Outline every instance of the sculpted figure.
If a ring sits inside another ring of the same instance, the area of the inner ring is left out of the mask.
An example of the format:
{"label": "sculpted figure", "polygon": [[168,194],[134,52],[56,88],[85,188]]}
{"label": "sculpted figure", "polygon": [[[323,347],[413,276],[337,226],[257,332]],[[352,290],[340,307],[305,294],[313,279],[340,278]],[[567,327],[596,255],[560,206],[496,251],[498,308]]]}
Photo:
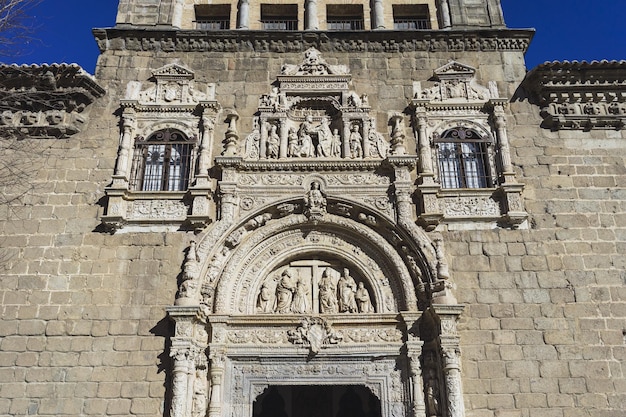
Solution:
{"label": "sculpted figure", "polygon": [[259,312],[264,313],[270,313],[274,311],[275,301],[275,295],[271,283],[267,280],[263,284],[260,291],[257,302],[257,308]]}
{"label": "sculpted figure", "polygon": [[349,268],[344,268],[344,271],[338,282],[339,300],[339,311],[344,312],[353,313],[358,311],[356,303],[355,295],[357,287],[355,280],[350,276]]}
{"label": "sculpted figure", "polygon": [[317,155],[327,157],[331,156],[331,151],[333,139],[333,135],[330,128],[328,119],[325,117],[321,119],[321,124],[315,129],[318,133],[318,138]]}
{"label": "sculpted figure", "polygon": [[338,313],[337,286],[332,277],[330,272],[330,268],[326,268],[322,274],[321,279],[319,283],[319,290],[320,312],[323,313]]}
{"label": "sculpted figure", "polygon": [[287,155],[290,157],[295,157],[299,156],[299,149],[300,149],[298,136],[295,129],[293,127],[289,129],[288,136],[288,146]]}
{"label": "sculpted figure", "polygon": [[330,156],[333,157],[339,157],[341,154],[341,137],[340,137],[338,129],[334,129],[331,141]]}
{"label": "sculpted figure", "polygon": [[351,157],[352,159],[356,158],[360,158],[363,156],[362,141],[362,137],[359,132],[359,128],[356,124],[352,126],[349,138],[349,142]]}
{"label": "sculpted figure", "polygon": [[269,132],[267,142],[267,157],[275,159],[279,157],[279,149],[280,139],[277,133],[277,127],[274,125],[272,125]]}
{"label": "sculpted figure", "polygon": [[196,377],[193,384],[193,392],[192,413],[192,417],[203,417],[206,415],[207,401],[207,381],[206,374],[198,370],[196,373]]}
{"label": "sculpted figure", "polygon": [[309,291],[308,286],[306,283],[299,279],[296,284],[295,291],[291,307],[291,311],[294,313],[302,314],[310,312]]}
{"label": "sculpted figure", "polygon": [[368,291],[365,287],[363,282],[359,282],[357,290],[355,296],[359,313],[373,313],[374,311],[373,304],[372,306],[370,295]]}
{"label": "sculpted figure", "polygon": [[326,207],[326,199],[323,195],[320,189],[320,183],[314,180],[311,184],[311,188],[308,192],[306,198],[306,205],[307,209],[325,211]]}
{"label": "sculpted figure", "polygon": [[307,115],[304,122],[301,124],[298,135],[300,142],[300,150],[299,155],[303,157],[312,157],[314,149],[311,135],[316,132],[316,128],[313,124],[313,119],[311,115]]}
{"label": "sculpted figure", "polygon": [[296,288],[296,284],[293,279],[289,270],[285,270],[282,274],[277,286],[276,291],[276,312],[281,313],[290,313],[293,298],[293,294]]}

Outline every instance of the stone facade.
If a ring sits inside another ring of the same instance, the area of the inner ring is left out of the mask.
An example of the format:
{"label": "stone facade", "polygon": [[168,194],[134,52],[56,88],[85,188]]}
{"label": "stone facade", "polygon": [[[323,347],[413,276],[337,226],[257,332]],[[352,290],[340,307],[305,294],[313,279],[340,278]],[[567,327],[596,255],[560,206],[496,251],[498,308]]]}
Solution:
{"label": "stone facade", "polygon": [[237,416],[349,414],[412,417],[618,417],[626,407],[626,187],[624,114],[625,63],[546,63],[526,74],[523,56],[533,32],[505,29],[498,0],[423,1],[433,21],[427,30],[368,30],[393,27],[393,2],[363,2],[365,31],[323,31],[325,3],[309,1],[298,10],[298,31],[263,31],[237,24],[244,4],[251,22],[259,22],[260,4],[230,3],[231,30],[196,30],[193,21],[204,1],[122,0],[115,28],[94,30],[101,52],[94,79],[73,66],[0,67],[0,129],[7,144],[3,167],[29,167],[25,181],[6,182],[1,210],[2,322],[0,334],[0,415],[82,415]]}

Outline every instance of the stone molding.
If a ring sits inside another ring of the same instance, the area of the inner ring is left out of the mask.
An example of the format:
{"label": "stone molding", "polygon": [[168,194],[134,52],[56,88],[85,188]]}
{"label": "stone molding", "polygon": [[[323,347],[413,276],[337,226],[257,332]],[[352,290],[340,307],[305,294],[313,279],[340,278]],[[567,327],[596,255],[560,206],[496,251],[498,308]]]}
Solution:
{"label": "stone molding", "polygon": [[555,61],[541,64],[528,73],[523,85],[533,101],[541,107],[542,127],[554,130],[577,130],[610,129],[621,130],[626,128],[626,61],[561,62]]}
{"label": "stone molding", "polygon": [[453,30],[439,31],[435,30],[405,31],[368,31],[337,33],[310,31],[278,32],[256,31],[236,31],[164,30],[137,28],[110,28],[108,29],[94,29],[93,33],[101,52],[109,50],[184,52],[260,52],[283,53],[305,52],[308,48],[313,47],[323,52],[403,52],[414,51],[437,52],[486,51],[526,51],[534,34],[533,30],[490,29],[479,30]]}
{"label": "stone molding", "polygon": [[28,65],[0,65],[0,133],[21,137],[67,138],[81,131],[87,123],[88,119],[85,109],[96,100],[105,94],[105,90],[96,82],[94,78],[76,64]]}

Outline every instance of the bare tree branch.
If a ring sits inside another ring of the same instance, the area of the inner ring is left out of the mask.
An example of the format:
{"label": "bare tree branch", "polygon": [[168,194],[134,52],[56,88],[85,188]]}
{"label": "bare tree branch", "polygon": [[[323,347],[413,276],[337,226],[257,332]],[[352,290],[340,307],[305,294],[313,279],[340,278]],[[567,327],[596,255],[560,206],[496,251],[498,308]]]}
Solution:
{"label": "bare tree branch", "polygon": [[30,13],[33,8],[43,0],[0,0],[0,56],[10,56],[20,53],[27,40],[31,39],[34,27],[34,21]]}

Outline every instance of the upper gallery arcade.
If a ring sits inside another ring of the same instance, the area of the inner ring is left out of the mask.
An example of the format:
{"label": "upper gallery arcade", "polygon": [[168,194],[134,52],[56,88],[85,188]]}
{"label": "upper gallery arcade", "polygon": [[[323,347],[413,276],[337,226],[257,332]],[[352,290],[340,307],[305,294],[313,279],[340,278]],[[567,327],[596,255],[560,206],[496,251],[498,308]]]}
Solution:
{"label": "upper gallery arcade", "polygon": [[314,31],[405,30],[458,29],[476,27],[504,28],[504,22],[501,7],[497,0],[478,1],[474,0],[394,0],[389,2],[381,0],[354,0],[348,1],[326,0],[306,0],[299,2],[292,0],[267,0],[258,2],[247,0],[121,0],[116,21],[117,26],[151,26],[189,30],[221,30],[240,29],[245,30]]}

